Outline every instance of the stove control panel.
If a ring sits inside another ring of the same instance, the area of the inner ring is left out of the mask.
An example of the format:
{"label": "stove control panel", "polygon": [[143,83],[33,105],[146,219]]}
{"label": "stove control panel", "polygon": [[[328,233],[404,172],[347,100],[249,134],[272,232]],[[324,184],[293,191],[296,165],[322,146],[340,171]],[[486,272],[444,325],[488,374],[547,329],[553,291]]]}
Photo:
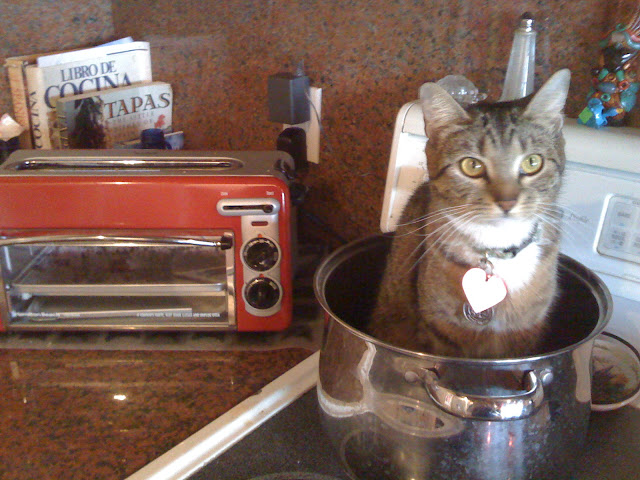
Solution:
{"label": "stove control panel", "polygon": [[617,195],[612,195],[607,198],[603,211],[602,221],[596,246],[597,251],[601,254],[640,264],[640,198]]}

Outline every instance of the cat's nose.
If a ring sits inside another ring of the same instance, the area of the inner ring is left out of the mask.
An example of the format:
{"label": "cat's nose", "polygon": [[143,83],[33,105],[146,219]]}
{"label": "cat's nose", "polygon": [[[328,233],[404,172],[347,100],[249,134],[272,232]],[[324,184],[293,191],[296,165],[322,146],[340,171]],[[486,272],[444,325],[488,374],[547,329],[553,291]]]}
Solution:
{"label": "cat's nose", "polygon": [[502,210],[506,213],[507,213],[516,205],[517,201],[517,199],[513,199],[509,200],[501,200],[497,201],[497,203]]}

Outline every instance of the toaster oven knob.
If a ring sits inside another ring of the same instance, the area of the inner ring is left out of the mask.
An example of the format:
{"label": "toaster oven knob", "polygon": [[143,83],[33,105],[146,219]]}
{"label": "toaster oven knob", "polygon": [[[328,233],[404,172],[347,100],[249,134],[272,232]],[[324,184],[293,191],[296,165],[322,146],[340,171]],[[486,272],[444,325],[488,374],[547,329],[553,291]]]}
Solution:
{"label": "toaster oven knob", "polygon": [[245,293],[246,301],[253,307],[257,309],[268,309],[276,305],[280,298],[280,287],[274,280],[263,277],[259,277],[250,281],[245,288]]}
{"label": "toaster oven knob", "polygon": [[265,271],[269,270],[275,266],[279,259],[279,251],[277,246],[272,240],[265,238],[254,238],[247,243],[243,252],[243,258],[248,267],[256,271]]}

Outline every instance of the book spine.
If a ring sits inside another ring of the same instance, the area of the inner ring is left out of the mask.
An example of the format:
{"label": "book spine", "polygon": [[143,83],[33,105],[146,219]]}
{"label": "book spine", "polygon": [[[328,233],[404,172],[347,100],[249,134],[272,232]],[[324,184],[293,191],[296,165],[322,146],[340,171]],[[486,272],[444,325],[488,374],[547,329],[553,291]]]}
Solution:
{"label": "book spine", "polygon": [[23,61],[7,61],[6,66],[14,112],[14,120],[26,129],[20,136],[19,140],[21,148],[25,149],[29,149],[33,148],[33,142],[31,132],[31,126],[25,72],[26,63]]}
{"label": "book spine", "polygon": [[35,65],[28,65],[26,68],[26,75],[28,94],[28,98],[33,144],[33,148],[38,149],[51,149],[51,139],[49,129],[49,123],[47,119],[47,107],[44,102],[44,90],[45,88],[42,76],[42,70]]}

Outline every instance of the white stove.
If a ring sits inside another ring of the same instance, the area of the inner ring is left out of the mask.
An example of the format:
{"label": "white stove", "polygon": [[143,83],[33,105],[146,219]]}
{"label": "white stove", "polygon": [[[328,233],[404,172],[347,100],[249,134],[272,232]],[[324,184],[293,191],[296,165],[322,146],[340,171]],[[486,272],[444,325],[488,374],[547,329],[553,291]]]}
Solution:
{"label": "white stove", "polygon": [[639,348],[640,344],[640,130],[628,128],[614,128],[595,130],[569,121],[564,130],[568,163],[564,189],[561,202],[565,209],[565,228],[561,247],[564,252],[587,266],[598,274],[608,287],[613,297],[614,311],[606,330],[620,336]]}

